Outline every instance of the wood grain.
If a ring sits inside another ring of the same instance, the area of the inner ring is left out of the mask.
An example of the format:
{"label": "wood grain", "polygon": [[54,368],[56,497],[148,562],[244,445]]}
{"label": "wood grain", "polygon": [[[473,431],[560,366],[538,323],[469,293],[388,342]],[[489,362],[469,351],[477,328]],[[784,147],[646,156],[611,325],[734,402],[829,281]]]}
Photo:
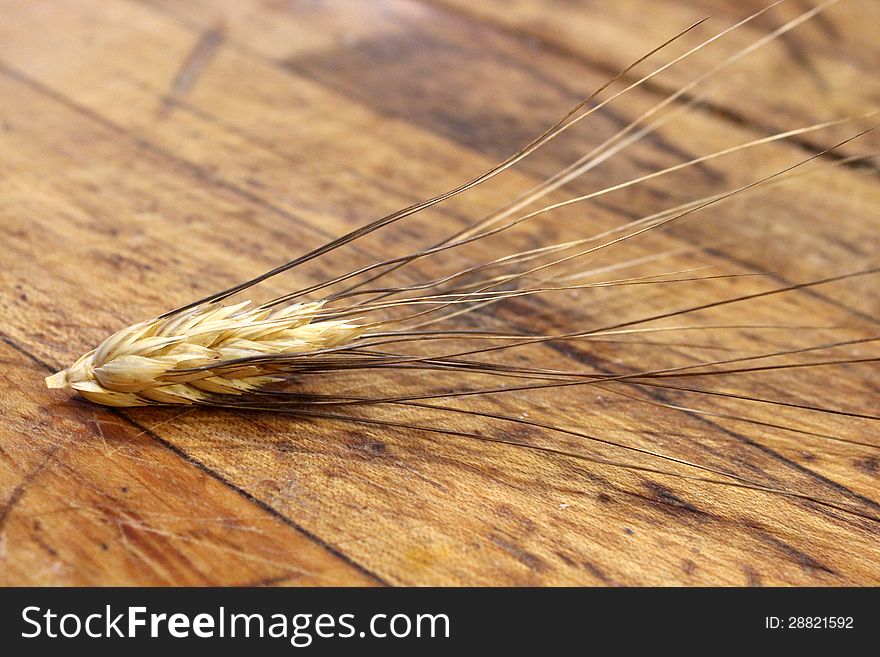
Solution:
{"label": "wood grain", "polygon": [[[2,274],[4,418],[0,448],[0,581],[6,584],[788,584],[878,584],[880,575],[877,437],[875,421],[671,390],[623,388],[641,401],[607,392],[561,389],[462,402],[464,409],[552,415],[558,425],[604,439],[596,442],[513,424],[492,426],[462,415],[438,418],[447,428],[471,430],[667,471],[657,474],[464,438],[326,420],[304,421],[276,415],[170,409],[108,411],[43,389],[42,377],[88,350],[111,331],[258,273],[355,226],[460,183],[513,151],[616,71],[710,9],[729,22],[749,11],[718,2],[674,2],[646,12],[644,3],[540,3],[212,1],[5,1],[0,4],[0,203],[5,236]],[[614,252],[607,262],[671,250],[670,270],[712,265],[726,273],[771,271],[770,277],[716,281],[682,291],[672,286],[600,292],[563,307],[533,299],[499,306],[480,321],[543,331],[605,324],[877,265],[880,189],[874,167],[843,165],[713,210],[711,220],[690,222]],[[871,25],[855,1],[845,2],[748,60],[754,78],[732,73],[713,100],[571,186],[575,192],[605,185],[781,129],[865,111],[878,99]],[[272,284],[274,293],[433,240],[552,173],[640,113],[698,69],[685,69],[635,92],[544,155],[481,191],[414,222]],[[728,167],[713,163],[590,205],[589,225],[598,229],[789,166],[847,133],[832,131],[738,155]],[[597,343],[535,349],[522,357],[536,366],[636,371],[647,357],[658,367],[740,354],[840,339],[837,330],[769,335],[744,329],[665,349]],[[846,325],[867,336],[880,311],[875,276],[707,311],[705,322]],[[877,408],[876,364],[737,375],[715,389],[870,414]],[[574,209],[475,251],[472,256],[583,235],[583,215]],[[701,472],[621,445],[663,454],[834,503],[685,479]],[[784,8],[733,38],[728,53],[798,12]],[[350,381],[401,393],[420,382],[401,377]],[[869,152],[877,138],[868,136],[845,152]],[[834,33],[851,35],[845,48],[832,47]],[[742,83],[767,90],[748,101]],[[400,409],[382,416],[405,422]],[[800,434],[769,425],[800,426]],[[747,410],[753,422],[731,419]]]}

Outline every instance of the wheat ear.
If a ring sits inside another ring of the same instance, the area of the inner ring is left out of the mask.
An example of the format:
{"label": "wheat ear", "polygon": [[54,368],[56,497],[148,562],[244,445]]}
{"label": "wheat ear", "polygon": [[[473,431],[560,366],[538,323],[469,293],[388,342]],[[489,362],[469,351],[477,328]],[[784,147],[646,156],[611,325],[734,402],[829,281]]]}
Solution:
{"label": "wheat ear", "polygon": [[[207,400],[214,393],[239,394],[251,391],[278,380],[270,363],[261,364],[258,358],[312,353],[345,344],[359,337],[366,328],[344,320],[316,320],[324,302],[294,303],[282,306],[248,308],[249,300],[235,305],[203,304],[173,315],[156,318],[136,324],[115,333],[67,368],[45,379],[48,388],[72,388],[91,401],[110,406],[132,406],[155,404],[191,404]],[[236,364],[240,359],[249,359],[246,363]]]}

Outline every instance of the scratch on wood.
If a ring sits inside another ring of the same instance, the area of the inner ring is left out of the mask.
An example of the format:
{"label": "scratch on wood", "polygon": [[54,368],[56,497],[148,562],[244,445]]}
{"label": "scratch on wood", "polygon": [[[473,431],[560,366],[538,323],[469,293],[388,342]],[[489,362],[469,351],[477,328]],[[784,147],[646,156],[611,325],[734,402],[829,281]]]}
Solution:
{"label": "scratch on wood", "polygon": [[15,486],[5,505],[0,510],[0,531],[1,533],[14,506],[21,500],[26,491],[28,486],[44,471],[47,465],[60,447],[56,447],[45,455],[41,462]]}
{"label": "scratch on wood", "polygon": [[742,524],[750,529],[753,536],[765,544],[785,555],[791,562],[796,564],[802,568],[809,571],[817,571],[832,575],[837,575],[835,570],[821,562],[817,559],[777,537],[769,533],[762,528],[753,523],[747,521]]}
{"label": "scratch on wood", "polygon": [[216,23],[202,34],[193,48],[184,59],[172,83],[168,94],[164,96],[157,115],[160,119],[166,117],[171,110],[186,96],[215,57],[226,38],[226,24],[221,20]]}
{"label": "scratch on wood", "polygon": [[282,585],[286,585],[297,580],[302,579],[302,573],[286,573],[279,576],[270,577],[248,582],[242,585],[246,588],[249,587],[268,587]]}
{"label": "scratch on wood", "polygon": [[135,438],[148,434],[156,429],[169,423],[173,422],[198,409],[195,408],[192,408],[176,414],[172,417],[142,430],[133,436]]}
{"label": "scratch on wood", "polygon": [[534,571],[543,572],[548,570],[548,564],[540,557],[524,549],[515,543],[509,541],[496,534],[489,535],[489,540],[505,552],[530,569]]}

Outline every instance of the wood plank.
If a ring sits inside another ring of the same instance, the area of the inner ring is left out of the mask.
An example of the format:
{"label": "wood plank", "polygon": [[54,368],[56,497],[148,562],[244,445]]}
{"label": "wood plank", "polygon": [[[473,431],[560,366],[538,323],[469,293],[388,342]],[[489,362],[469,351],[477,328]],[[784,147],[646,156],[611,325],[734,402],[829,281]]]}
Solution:
{"label": "wood plank", "polygon": [[48,369],[3,341],[0,345],[5,390],[0,411],[4,419],[0,432],[0,581],[4,585],[228,585],[258,584],[279,581],[301,585],[372,584],[376,581],[256,503],[248,500],[196,465],[183,461],[177,453],[120,414],[84,403],[61,403],[39,383]]}
{"label": "wood plank", "polygon": [[[231,12],[218,32],[216,13],[198,27],[136,3],[111,2],[5,4],[0,43],[2,110],[4,227],[14,236],[1,297],[12,339],[54,366],[72,359],[112,330],[270,266],[345,229],[483,169],[494,154],[524,133],[559,113],[577,93],[558,79],[600,79],[604,74],[552,54],[537,57],[507,38],[466,21],[413,3],[389,3],[387,23],[363,19],[374,11],[366,2],[345,5],[343,28],[329,30],[325,15],[278,21],[275,5],[228,3],[283,29],[236,46],[244,18]],[[876,583],[880,578],[875,521],[795,498],[557,457],[463,438],[265,415],[138,409],[129,416],[242,491],[388,582],[416,584],[581,583]],[[600,392],[557,390],[465,405],[507,413],[550,413],[564,426],[734,472],[769,485],[813,494],[865,515],[877,515],[875,449],[653,406]],[[754,206],[775,217],[775,242],[752,254],[768,226],[748,216],[748,203],[717,217],[721,223],[746,215],[730,236],[738,246],[670,257],[672,268],[712,264],[742,272],[734,261],[784,265],[782,276],[797,280],[837,267],[868,265],[876,233],[876,184],[843,168],[823,176],[824,190],[801,185]],[[666,288],[595,294],[558,315],[558,306],[529,302],[505,305],[479,319],[547,331],[574,322],[591,325],[770,286],[766,281],[708,283],[681,300]],[[621,350],[613,345],[533,350],[524,361],[552,367],[636,367],[646,356],[659,366],[712,356],[719,345],[743,353],[839,333],[768,337],[744,331],[709,346]],[[343,267],[423,242],[519,191],[565,157],[566,151],[464,202],[346,255]],[[748,305],[748,321],[854,322],[878,309],[865,284],[828,287],[821,297],[800,293]],[[606,444],[446,416],[444,424],[688,474],[695,470]],[[752,133],[699,113],[668,141],[652,144],[610,173],[626,174],[673,159],[668,149],[688,135],[709,149]],[[827,403],[825,380],[785,372],[732,379],[728,389]],[[757,408],[753,417],[873,441],[871,421]],[[875,400],[870,366],[852,366],[834,382],[838,402],[863,411]],[[505,239],[496,248],[582,234],[578,213],[569,213]],[[445,52],[452,67],[479,55],[474,64],[496,87],[442,77],[426,85],[423,65]],[[388,67],[406,53],[411,70],[398,70],[394,80],[419,106],[386,99],[388,87],[377,74],[355,89],[360,67]],[[649,194],[591,210],[591,226],[615,226],[652,199]],[[227,35],[183,94],[176,85],[210,30]],[[628,246],[614,257],[635,257],[688,245],[694,230]],[[356,23],[361,43],[376,44],[395,30],[403,46],[384,55],[368,47],[346,56],[344,35]],[[803,156],[799,148],[782,147],[744,161],[769,170]],[[405,378],[362,381],[353,376],[344,385],[371,385],[395,394],[421,382]],[[834,234],[822,258],[781,258],[792,245],[810,249]],[[289,277],[290,286],[329,275],[332,263]],[[268,57],[253,45],[274,41],[273,49],[294,42],[301,51]],[[846,225],[828,227],[824,209],[859,217]],[[742,405],[697,397],[704,408],[733,413]],[[648,401],[691,404],[694,396],[669,391]],[[742,321],[743,313],[719,308],[704,321]],[[501,85],[533,91],[496,103]],[[429,27],[434,40],[423,51],[416,47]],[[582,148],[589,136],[579,136],[566,153]],[[645,93],[630,111],[655,97]],[[467,120],[456,130],[453,111]],[[319,391],[340,382],[315,382]]]}
{"label": "wood plank", "polygon": [[[730,117],[774,131],[813,122],[819,117],[858,115],[875,108],[880,97],[880,86],[874,74],[878,62],[876,34],[880,33],[880,19],[871,0],[843,0],[826,8],[822,13],[730,68],[712,94],[710,104]],[[536,2],[496,0],[474,3],[463,0],[427,0],[433,4],[497,25],[523,38],[579,58],[611,72],[618,71],[643,54],[646,43],[661,43],[696,20],[710,18],[703,33],[717,32],[772,4],[763,0],[751,0],[733,3],[723,0],[674,0],[647,11],[642,0],[623,0],[612,7],[586,0],[553,3],[551,7]],[[684,61],[656,81],[660,89],[673,90],[697,76],[707,60],[717,61],[821,4],[817,1],[784,2],[723,39],[717,53]],[[876,148],[876,135],[866,141]]]}

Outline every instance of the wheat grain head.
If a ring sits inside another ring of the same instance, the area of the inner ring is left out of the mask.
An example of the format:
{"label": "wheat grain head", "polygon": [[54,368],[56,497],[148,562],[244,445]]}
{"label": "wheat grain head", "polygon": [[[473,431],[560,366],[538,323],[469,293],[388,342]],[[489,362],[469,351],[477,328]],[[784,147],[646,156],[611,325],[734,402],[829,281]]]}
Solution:
{"label": "wheat grain head", "polygon": [[132,325],[113,334],[66,369],[46,378],[48,388],[72,388],[91,401],[109,406],[134,406],[154,404],[189,404],[206,401],[216,394],[239,394],[252,391],[280,379],[272,374],[278,370],[269,363],[235,361],[265,356],[298,355],[302,356],[350,342],[360,336],[366,328],[344,320],[316,319],[324,302],[295,303],[282,306],[248,308],[250,301],[226,306],[216,303],[208,303]]}

